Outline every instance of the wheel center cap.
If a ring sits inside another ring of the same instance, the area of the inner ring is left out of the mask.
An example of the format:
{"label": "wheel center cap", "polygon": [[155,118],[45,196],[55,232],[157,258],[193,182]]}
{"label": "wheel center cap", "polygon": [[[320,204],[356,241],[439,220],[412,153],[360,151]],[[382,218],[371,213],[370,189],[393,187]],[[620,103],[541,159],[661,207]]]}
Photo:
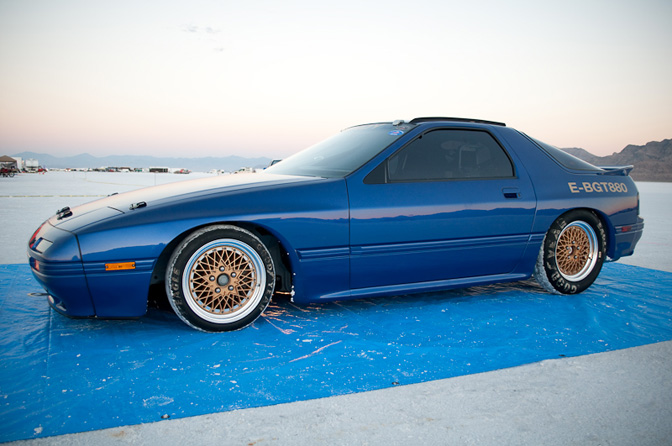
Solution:
{"label": "wheel center cap", "polygon": [[217,277],[217,281],[218,285],[223,286],[227,285],[230,281],[230,280],[229,276],[225,274],[222,274]]}

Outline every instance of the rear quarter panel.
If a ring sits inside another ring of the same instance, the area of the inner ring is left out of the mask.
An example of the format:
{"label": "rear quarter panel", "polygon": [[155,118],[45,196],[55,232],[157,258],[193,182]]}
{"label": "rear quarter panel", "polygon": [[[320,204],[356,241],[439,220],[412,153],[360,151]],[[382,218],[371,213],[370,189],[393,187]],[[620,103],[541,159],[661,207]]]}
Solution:
{"label": "rear quarter panel", "polygon": [[537,210],[532,232],[538,234],[545,234],[551,225],[559,216],[572,209],[588,209],[597,212],[604,222],[608,232],[608,256],[615,259],[628,254],[628,249],[615,241],[621,227],[638,224],[639,198],[635,183],[630,176],[578,171],[572,171],[562,166],[526,137],[514,129],[502,128],[496,131],[518,154],[533,182],[537,198]]}

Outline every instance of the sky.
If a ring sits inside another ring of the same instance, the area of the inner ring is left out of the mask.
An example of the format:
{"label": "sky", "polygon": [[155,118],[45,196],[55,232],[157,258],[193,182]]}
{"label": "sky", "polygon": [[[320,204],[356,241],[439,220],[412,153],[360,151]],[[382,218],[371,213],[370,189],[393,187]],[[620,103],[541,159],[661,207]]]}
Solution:
{"label": "sky", "polygon": [[580,147],[598,155],[608,155],[630,144],[639,145],[672,137],[672,0],[438,1],[268,1],[0,0],[0,155],[31,151],[61,156],[89,153],[93,155],[214,156],[262,156],[281,159],[353,125],[426,116],[455,116],[499,121],[558,147]]}

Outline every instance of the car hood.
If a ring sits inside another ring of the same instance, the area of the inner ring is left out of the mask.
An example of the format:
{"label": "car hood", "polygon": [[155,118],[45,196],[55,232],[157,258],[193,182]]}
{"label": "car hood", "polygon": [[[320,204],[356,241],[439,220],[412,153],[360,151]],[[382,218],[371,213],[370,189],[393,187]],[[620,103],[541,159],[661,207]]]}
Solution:
{"label": "car hood", "polygon": [[320,178],[312,177],[277,175],[259,173],[224,176],[176,182],[164,185],[145,188],[119,194],[114,194],[105,198],[72,208],[65,208],[49,219],[49,223],[67,231],[74,231],[95,222],[99,222],[131,211],[135,208],[157,205],[167,201],[174,201],[217,193],[229,192],[297,183],[323,180]]}

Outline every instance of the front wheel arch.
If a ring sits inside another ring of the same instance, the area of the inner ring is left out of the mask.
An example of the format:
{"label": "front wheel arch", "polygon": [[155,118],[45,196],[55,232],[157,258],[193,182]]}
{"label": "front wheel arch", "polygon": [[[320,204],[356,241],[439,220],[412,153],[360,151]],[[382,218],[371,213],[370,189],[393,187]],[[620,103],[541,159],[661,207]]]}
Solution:
{"label": "front wheel arch", "polygon": [[195,230],[177,244],[170,257],[165,272],[165,291],[171,306],[180,319],[188,325],[199,330],[213,332],[237,330],[254,322],[262,313],[268,305],[273,294],[275,282],[275,272],[273,260],[266,246],[255,234],[238,226],[217,224],[203,227]]}
{"label": "front wheel arch", "polygon": [[165,274],[169,259],[176,248],[184,239],[194,232],[205,227],[216,225],[232,225],[249,231],[261,240],[272,255],[276,270],[276,274],[280,282],[275,291],[290,292],[293,286],[292,264],[287,253],[287,249],[279,238],[265,228],[247,222],[227,221],[215,222],[210,223],[191,228],[178,235],[164,247],[155,264],[151,278],[148,293],[148,299],[150,306],[155,307],[169,309],[170,307],[165,290]]}

